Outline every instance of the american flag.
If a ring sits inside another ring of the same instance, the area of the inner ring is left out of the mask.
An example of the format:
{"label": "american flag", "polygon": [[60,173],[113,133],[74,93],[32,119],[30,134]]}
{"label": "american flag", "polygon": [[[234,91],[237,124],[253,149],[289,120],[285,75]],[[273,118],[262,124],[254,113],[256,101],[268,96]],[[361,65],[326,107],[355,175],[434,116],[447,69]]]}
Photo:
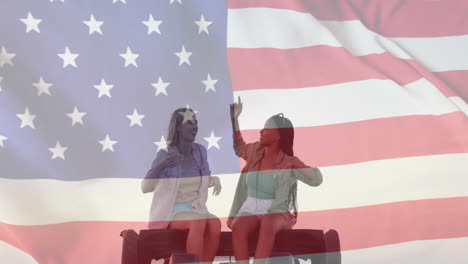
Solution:
{"label": "american flag", "polygon": [[300,213],[297,228],[336,230],[340,236],[342,263],[466,263],[468,238],[468,104],[468,2],[464,0],[384,0],[238,0],[220,1],[198,0],[1,0],[0,12],[0,263],[119,263],[122,239],[117,236],[122,229],[146,229],[151,197],[141,194],[140,183],[156,154],[164,145],[170,113],[176,108],[188,105],[196,110],[199,123],[198,141],[207,147],[212,174],[220,176],[223,187],[220,197],[209,197],[208,209],[222,218],[227,216],[240,170],[239,163],[233,152],[228,104],[239,95],[245,105],[239,122],[246,141],[254,141],[267,118],[282,111],[295,125],[295,154],[307,164],[321,167],[325,183],[313,189],[299,184],[298,199]]}

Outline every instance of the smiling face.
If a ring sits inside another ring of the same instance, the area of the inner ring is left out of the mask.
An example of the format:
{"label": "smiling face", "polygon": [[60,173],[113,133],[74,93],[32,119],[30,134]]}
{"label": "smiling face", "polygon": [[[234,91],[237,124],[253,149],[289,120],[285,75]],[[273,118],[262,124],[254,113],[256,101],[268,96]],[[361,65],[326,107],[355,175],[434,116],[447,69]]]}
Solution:
{"label": "smiling face", "polygon": [[181,121],[177,128],[177,132],[179,136],[179,140],[189,142],[194,142],[198,131],[198,122],[195,115],[193,115],[191,119],[188,119],[184,121]]}
{"label": "smiling face", "polygon": [[279,142],[280,138],[280,134],[278,128],[278,127],[275,122],[272,118],[269,118],[266,122],[263,129],[260,132],[260,144],[265,145],[263,146],[274,144],[272,143]]}

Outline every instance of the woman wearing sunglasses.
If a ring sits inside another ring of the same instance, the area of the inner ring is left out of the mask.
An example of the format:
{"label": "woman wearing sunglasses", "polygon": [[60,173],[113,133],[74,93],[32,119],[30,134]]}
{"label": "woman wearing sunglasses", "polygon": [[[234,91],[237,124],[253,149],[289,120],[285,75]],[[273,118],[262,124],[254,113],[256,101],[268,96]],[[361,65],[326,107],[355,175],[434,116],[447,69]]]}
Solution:
{"label": "woman wearing sunglasses", "polygon": [[248,263],[249,258],[248,247],[248,237],[251,232],[259,231],[259,238],[255,249],[254,263],[265,263],[271,253],[277,233],[282,230],[291,229],[297,220],[297,179],[311,186],[319,186],[322,182],[322,174],[318,168],[309,167],[296,157],[293,152],[294,129],[290,120],[280,114],[269,117],[260,133],[260,141],[253,143],[245,144],[239,129],[238,118],[242,111],[242,103],[239,97],[238,103],[231,104],[231,115],[234,133],[235,150],[237,155],[246,161],[239,180],[227,224],[233,230],[232,241],[234,253],[237,263]]}

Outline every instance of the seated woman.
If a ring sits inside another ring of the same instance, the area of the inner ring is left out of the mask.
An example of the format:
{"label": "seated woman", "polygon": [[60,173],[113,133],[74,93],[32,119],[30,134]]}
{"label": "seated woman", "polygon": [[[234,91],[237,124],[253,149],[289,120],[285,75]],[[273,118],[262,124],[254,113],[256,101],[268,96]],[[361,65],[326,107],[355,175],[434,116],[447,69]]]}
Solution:
{"label": "seated woman", "polygon": [[168,129],[168,142],[167,151],[159,151],[144,179],[141,186],[143,193],[153,192],[153,198],[151,207],[149,229],[162,229],[166,228],[178,230],[188,230],[186,249],[187,253],[197,255],[200,261],[212,263],[218,248],[221,227],[220,220],[208,212],[206,205],[209,187],[214,187],[213,194],[218,195],[221,190],[219,178],[210,176],[209,166],[207,160],[207,151],[205,147],[195,142],[198,126],[197,120],[193,110],[186,108],[180,108],[173,112]]}
{"label": "seated woman", "polygon": [[251,232],[259,231],[259,238],[256,246],[254,263],[265,263],[271,253],[277,233],[282,230],[291,229],[296,222],[297,216],[297,179],[311,186],[319,186],[322,182],[322,175],[319,169],[307,166],[293,154],[293,148],[294,130],[291,122],[281,114],[270,117],[260,133],[260,142],[246,144],[243,139],[239,130],[238,117],[242,111],[242,104],[239,97],[239,102],[231,105],[231,117],[233,122],[235,149],[237,155],[246,161],[239,180],[227,224],[233,230],[232,241],[234,253],[237,263],[248,263],[249,258],[248,249],[248,237]]}

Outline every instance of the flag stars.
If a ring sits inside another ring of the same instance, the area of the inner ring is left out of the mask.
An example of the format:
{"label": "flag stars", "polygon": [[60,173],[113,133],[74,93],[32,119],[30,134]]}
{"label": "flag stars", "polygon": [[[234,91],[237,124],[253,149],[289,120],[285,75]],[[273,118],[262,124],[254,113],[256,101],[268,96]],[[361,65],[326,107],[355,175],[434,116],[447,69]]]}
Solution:
{"label": "flag stars", "polygon": [[5,142],[8,138],[6,136],[0,135],[0,147],[2,147],[3,149],[4,145],[4,140]]}
{"label": "flag stars", "polygon": [[165,136],[161,136],[161,137],[160,141],[153,142],[157,147],[158,148],[157,151],[158,153],[161,149],[162,150],[168,151],[167,150],[168,143],[164,137]]}
{"label": "flag stars", "polygon": [[95,88],[99,91],[98,98],[100,98],[105,95],[111,98],[111,94],[110,91],[114,86],[115,85],[110,85],[106,83],[104,79],[101,79],[101,83],[98,85],[94,85]]}
{"label": "flag stars", "polygon": [[125,115],[131,120],[130,127],[131,127],[135,125],[142,127],[142,123],[141,122],[144,117],[144,115],[142,115],[138,114],[137,110],[135,108],[132,115]]}
{"label": "flag stars", "polygon": [[40,33],[39,24],[43,21],[40,19],[35,19],[29,11],[26,18],[21,18],[20,21],[24,23],[26,26],[26,33],[30,32],[32,30],[37,32]]}
{"label": "flag stars", "polygon": [[50,87],[54,85],[51,83],[47,83],[42,79],[44,78],[40,77],[39,82],[35,83],[32,85],[38,89],[38,96],[42,95],[44,93],[50,96],[51,94],[49,90]]}
{"label": "flag stars", "polygon": [[212,147],[217,147],[215,148],[220,149],[218,142],[222,137],[216,137],[214,133],[214,131],[212,131],[210,137],[204,137],[204,138],[208,143],[208,147],[206,148],[210,149]]}
{"label": "flag stars", "polygon": [[72,113],[69,113],[66,115],[72,119],[72,126],[73,126],[78,123],[83,125],[83,120],[82,118],[88,113],[82,112],[78,112],[80,111],[76,108],[78,107],[74,107],[74,109]]}
{"label": "flag stars", "polygon": [[153,17],[151,13],[149,16],[149,19],[146,21],[142,21],[143,24],[147,26],[148,30],[147,31],[147,35],[149,35],[153,32],[155,32],[159,34],[161,34],[159,27],[161,25],[162,21],[156,20],[155,21]]}
{"label": "flag stars", "polygon": [[125,62],[125,67],[129,66],[130,65],[134,65],[132,66],[138,67],[136,60],[139,56],[139,54],[133,53],[129,47],[127,47],[126,53],[120,54],[121,57],[124,58]]}
{"label": "flag stars", "polygon": [[57,54],[62,60],[63,58],[63,68],[68,67],[66,66],[70,65],[74,67],[77,68],[76,62],[75,61],[79,54],[77,54],[71,53],[68,47],[66,47],[64,53],[58,54]]}
{"label": "flag stars", "polygon": [[184,112],[178,112],[183,116],[183,120],[182,123],[184,123],[188,121],[193,121],[193,117],[195,113],[193,112],[188,108],[186,108]]}
{"label": "flag stars", "polygon": [[119,142],[111,140],[108,134],[107,134],[104,140],[98,141],[102,146],[102,152],[107,151],[105,150],[109,150],[113,152],[114,152],[114,150],[113,145],[114,145]]}
{"label": "flag stars", "polygon": [[21,128],[23,128],[27,126],[32,127],[30,128],[35,129],[34,123],[33,122],[36,117],[37,116],[30,113],[28,108],[26,108],[24,114],[17,114],[17,116],[21,121],[20,129]]}
{"label": "flag stars", "polygon": [[214,92],[216,92],[215,87],[214,85],[219,81],[217,80],[213,80],[208,72],[207,79],[202,81],[205,85],[205,92],[209,92],[207,91],[212,90]]}
{"label": "flag stars", "polygon": [[186,104],[186,107],[184,108],[188,109],[192,109],[192,110],[196,115],[197,111],[191,108],[189,104]]}
{"label": "flag stars", "polygon": [[189,65],[190,65],[190,61],[189,59],[192,54],[192,52],[187,52],[184,46],[182,46],[181,52],[176,52],[175,54],[178,58],[179,56],[179,66],[185,63]]}
{"label": "flag stars", "polygon": [[93,34],[95,32],[100,33],[98,34],[103,35],[102,30],[101,32],[101,27],[104,22],[102,21],[97,21],[94,16],[95,15],[91,14],[90,19],[87,21],[83,21],[83,23],[89,27],[89,35]]}
{"label": "flag stars", "polygon": [[209,35],[208,26],[209,26],[213,23],[209,21],[206,21],[203,14],[202,13],[200,20],[194,22],[198,27],[198,32],[200,35],[203,31],[204,32],[208,35]]}
{"label": "flag stars", "polygon": [[65,147],[62,147],[59,142],[58,140],[54,148],[49,148],[49,152],[50,150],[53,154],[51,159],[60,158],[64,160],[65,160],[64,152],[69,148]]}
{"label": "flag stars", "polygon": [[168,82],[163,82],[162,78],[160,76],[157,83],[152,83],[151,85],[156,89],[155,94],[155,96],[157,96],[162,93],[163,94],[167,96],[167,87],[171,84]]}
{"label": "flag stars", "polygon": [[12,59],[17,55],[13,53],[8,53],[5,47],[3,45],[0,52],[0,67],[2,67],[7,64],[11,66],[15,66],[14,65],[12,61]]}

